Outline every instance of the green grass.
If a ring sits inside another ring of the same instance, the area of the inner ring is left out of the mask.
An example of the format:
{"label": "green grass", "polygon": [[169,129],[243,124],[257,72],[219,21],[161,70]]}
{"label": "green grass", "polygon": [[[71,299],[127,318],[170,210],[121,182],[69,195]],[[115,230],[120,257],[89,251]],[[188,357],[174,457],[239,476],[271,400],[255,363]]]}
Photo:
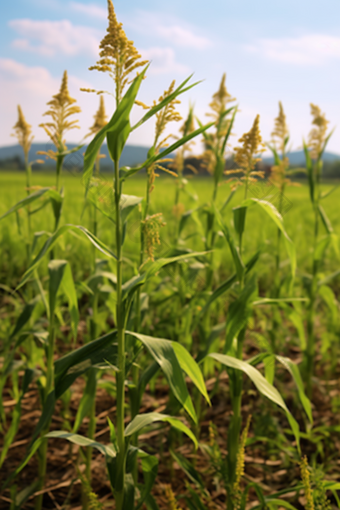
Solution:
{"label": "green grass", "polygon": [[[307,184],[287,188],[286,198],[290,208],[284,216],[284,222],[288,234],[296,245],[298,275],[310,270],[311,252],[310,242],[313,232],[313,217],[310,204]],[[274,252],[276,244],[276,226],[256,207],[247,219],[244,249],[245,256],[254,253],[259,246],[263,246],[263,253],[257,270],[260,276],[260,285],[265,287],[271,277],[274,261]],[[25,265],[25,254],[18,231],[15,215],[11,215],[0,223],[0,247],[2,255],[1,274],[1,282],[8,285],[22,275]],[[162,246],[158,250],[159,254],[165,250],[167,245],[171,245],[175,226],[175,219],[172,213],[175,194],[175,179],[170,177],[161,177],[156,180],[156,186],[151,198],[151,214],[162,212],[167,225],[161,231]],[[84,205],[84,188],[80,175],[65,174],[61,178],[65,196],[61,223],[81,224],[92,230],[88,210],[83,211]],[[89,245],[82,240],[76,240],[72,235],[67,235],[63,250],[58,248],[58,255],[70,261],[76,278],[81,278],[90,271]],[[0,172],[0,216],[25,195],[25,177],[24,173]],[[197,202],[182,193],[182,200],[187,210],[209,201],[213,188],[212,179],[193,176],[191,183],[198,196]],[[340,189],[337,189],[323,201],[323,205],[336,233],[340,233],[340,220],[337,207],[340,197]],[[127,233],[125,253],[133,260],[138,261],[139,226],[137,219],[131,222]],[[32,232],[53,231],[53,216],[51,208],[48,204],[41,213],[32,217]],[[232,266],[229,250],[222,237],[216,251],[215,263],[220,266],[222,274],[228,273]],[[124,193],[143,197],[145,193],[146,178],[143,174],[127,181],[124,187]],[[100,214],[98,237],[111,247],[115,236],[110,222]],[[194,223],[189,221],[185,236],[191,236],[186,243],[193,249],[203,249],[203,243]],[[37,172],[32,175],[32,186],[54,186],[55,175]],[[334,256],[334,250],[329,252],[324,265],[324,271],[335,271],[338,266],[338,258]],[[242,188],[236,193],[228,207],[226,216],[230,226],[232,219],[231,208],[239,203],[243,192]],[[228,185],[223,185],[219,188],[218,203],[223,203],[230,191]],[[103,174],[103,182],[111,183],[109,174]],[[285,253],[282,257],[283,265],[289,265]],[[325,191],[331,188],[334,184],[323,185]],[[24,211],[21,212],[22,221],[26,222]],[[275,194],[272,189],[271,195]]]}

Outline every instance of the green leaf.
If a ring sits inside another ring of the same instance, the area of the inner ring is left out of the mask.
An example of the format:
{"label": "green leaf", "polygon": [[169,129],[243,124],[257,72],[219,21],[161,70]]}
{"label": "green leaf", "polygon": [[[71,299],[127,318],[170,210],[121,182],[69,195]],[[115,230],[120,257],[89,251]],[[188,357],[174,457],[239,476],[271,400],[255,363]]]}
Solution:
{"label": "green leaf", "polygon": [[152,424],[156,422],[168,422],[171,426],[184,433],[194,442],[196,449],[198,446],[197,440],[194,435],[191,431],[183,422],[176,418],[170,416],[155,412],[151,412],[138,415],[129,423],[125,430],[125,437],[128,437],[138,432],[143,428]]}
{"label": "green leaf", "polygon": [[59,228],[45,243],[36,257],[32,262],[27,270],[17,288],[21,288],[32,276],[44,257],[52,250],[56,243],[59,237],[68,231],[78,232],[79,231],[100,251],[110,258],[116,258],[115,254],[102,242],[93,234],[84,227],[68,224]]}
{"label": "green leaf", "polygon": [[170,154],[186,143],[214,125],[214,123],[210,123],[194,131],[186,136],[181,138],[158,154],[156,154],[147,159],[143,164],[138,167],[129,169],[131,168],[120,169],[120,176],[121,180],[125,180],[128,177],[140,171],[141,169],[149,167],[157,161],[161,159]]}
{"label": "green leaf", "polygon": [[332,234],[333,232],[333,228],[324,210],[321,205],[318,205],[318,210],[324,226],[328,234]]}
{"label": "green leaf", "polygon": [[339,276],[340,276],[340,270],[338,270],[328,276],[320,280],[319,279],[318,286],[327,285]]}
{"label": "green leaf", "polygon": [[311,403],[305,393],[304,389],[304,385],[300,374],[299,367],[291,360],[289,358],[276,355],[276,359],[288,370],[292,377],[297,387],[300,400],[303,407],[308,417],[309,421],[313,424],[312,410]]}
{"label": "green leaf", "polygon": [[142,80],[148,67],[148,65],[133,81],[107,125],[102,128],[96,135],[90,143],[86,151],[84,158],[84,164],[83,179],[86,190],[86,196],[88,192],[94,166],[98,152],[106,136],[110,155],[113,160],[119,160],[120,155],[131,129],[130,127],[129,116]]}
{"label": "green leaf", "polygon": [[330,312],[332,320],[333,326],[336,329],[338,322],[339,318],[339,314],[338,303],[336,296],[331,288],[325,285],[319,287],[319,294],[327,306]]}
{"label": "green leaf", "polygon": [[120,208],[121,220],[122,224],[124,223],[129,215],[138,204],[140,204],[143,199],[142,197],[138,197],[131,195],[126,195],[122,194],[121,196],[120,203]]}
{"label": "green leaf", "polygon": [[275,304],[279,305],[287,303],[302,302],[304,302],[308,301],[308,298],[295,298],[291,297],[293,298],[263,298],[259,300],[254,301],[252,305],[268,305]]}
{"label": "green leaf", "polygon": [[248,363],[239,359],[227,355],[216,353],[212,353],[208,355],[225,366],[235,369],[243,371],[253,382],[260,393],[261,393],[285,411],[288,420],[295,436],[299,448],[299,426],[289,411],[282,397],[276,388],[267,381],[259,371]]}
{"label": "green leaf", "polygon": [[224,210],[228,205],[231,201],[233,197],[236,192],[236,188],[230,191],[230,193],[225,201],[219,211],[220,213],[221,214],[222,214]]}
{"label": "green leaf", "polygon": [[238,106],[236,106],[231,108],[226,112],[227,114],[234,109],[234,112],[229,122],[227,131],[224,138],[221,148],[221,151],[220,153],[223,157],[225,152],[225,151],[228,140],[231,133],[232,128],[234,123],[236,114],[238,110]]}
{"label": "green leaf", "polygon": [[244,231],[247,208],[248,207],[239,206],[234,208],[233,209],[233,214],[235,230],[239,236],[242,236]]}
{"label": "green leaf", "polygon": [[192,77],[194,75],[192,74],[181,83],[172,93],[164,98],[161,102],[149,109],[147,113],[143,116],[141,120],[131,128],[131,131],[135,130],[157,113],[174,99],[179,95],[189,90],[201,82],[197,82],[192,84],[185,88],[184,87]]}
{"label": "green leaf", "polygon": [[49,190],[50,200],[52,205],[53,213],[54,215],[56,228],[58,226],[61,214],[63,203],[64,196],[63,195],[63,190],[59,193],[56,191],[52,189]]}
{"label": "green leaf", "polygon": [[101,453],[106,456],[114,458],[116,457],[116,451],[112,445],[105,445],[103,444],[83,436],[66,431],[59,430],[55,430],[50,432],[43,437],[46,438],[53,438],[64,439],[75,444],[79,446],[85,447],[89,447],[97,449]]}
{"label": "green leaf", "polygon": [[206,254],[208,252],[191,252],[173,257],[163,258],[158,259],[154,261],[150,261],[143,265],[143,272],[140,274],[133,277],[122,285],[122,297],[123,301],[128,298],[141,286],[164,267],[175,262],[176,262],[190,258],[201,256]]}
{"label": "green leaf", "polygon": [[224,321],[223,323],[215,325],[212,329],[206,342],[203,349],[199,352],[196,358],[196,362],[199,363],[207,356],[211,347],[213,343],[221,334],[226,328],[226,324]]}
{"label": "green leaf", "polygon": [[204,490],[205,489],[205,485],[203,483],[201,476],[191,463],[182,455],[178,453],[176,453],[171,449],[170,448],[170,453],[173,458],[188,477],[194,484]]}
{"label": "green leaf", "polygon": [[81,425],[85,417],[89,415],[96,397],[96,369],[93,368],[88,371],[88,376],[85,389],[79,404],[72,432],[76,433]]}
{"label": "green leaf", "polygon": [[[235,274],[230,277],[217,288],[210,296],[206,303],[193,322],[192,326],[191,331],[195,331],[194,330],[202,316],[206,313],[211,304],[222,295],[230,289],[237,280],[237,275]],[[260,252],[257,252],[246,264],[246,274],[253,268],[259,258]]]}
{"label": "green leaf", "polygon": [[54,363],[55,371],[55,383],[56,399],[60,397],[78,377],[97,365],[107,360],[115,366],[117,363],[117,356],[118,352],[116,343],[115,343],[117,332],[113,331],[97,339],[90,342],[60,358]]}
{"label": "green leaf", "polygon": [[174,395],[191,417],[196,424],[197,422],[197,418],[183,375],[182,369],[174,350],[173,346],[173,342],[165,339],[156,338],[128,331],[126,333],[136,338],[142,342],[148,350],[151,355],[158,364],[166,377]]}
{"label": "green leaf", "polygon": [[27,323],[30,319],[37,303],[37,302],[41,300],[41,296],[38,296],[32,300],[27,304],[25,306],[16,323],[12,333],[11,332],[10,338],[14,338],[22,329]]}
{"label": "green leaf", "polygon": [[[221,215],[215,206],[214,209],[214,213],[219,227],[222,231],[228,243],[234,263],[238,280],[241,281],[243,277],[245,271],[245,267],[242,260],[240,255],[239,250],[236,246],[227,226],[223,220]],[[243,223],[245,218],[245,212],[237,213],[238,228],[239,226],[241,229],[241,225],[242,221],[241,218],[244,213]],[[242,208],[245,210],[246,212],[246,208]],[[243,227],[244,229],[244,222]]]}
{"label": "green leaf", "polygon": [[305,155],[306,162],[306,166],[308,179],[309,187],[311,202],[314,203],[314,196],[315,182],[313,167],[313,163],[310,156],[309,150],[307,145],[304,140],[303,143],[303,147]]}
{"label": "green leaf", "polygon": [[331,241],[331,235],[327,235],[319,239],[316,245],[314,252],[314,261],[318,262],[319,261],[323,260],[325,252],[327,249]]}
{"label": "green leaf", "polygon": [[51,260],[48,265],[49,274],[50,278],[49,283],[49,303],[50,317],[54,316],[58,290],[64,275],[65,269],[69,263],[65,260]]}
{"label": "green leaf", "polygon": [[144,481],[144,485],[142,490],[141,497],[137,505],[136,510],[139,510],[150,493],[156,479],[158,471],[158,464],[159,462],[156,456],[148,455],[143,452],[143,454],[141,457],[141,464],[143,473]]}
{"label": "green leaf", "polygon": [[178,342],[173,341],[172,346],[180,365],[182,369],[192,381],[209,404],[211,404],[206,388],[202,373],[198,365],[189,352]]}
{"label": "green leaf", "polygon": [[28,205],[36,200],[46,193],[46,192],[50,190],[50,188],[42,188],[21,200],[0,217],[0,220]]}
{"label": "green leaf", "polygon": [[227,317],[226,339],[224,347],[224,353],[228,353],[231,348],[234,339],[246,325],[248,319],[251,313],[252,307],[251,308],[253,297],[257,290],[257,288],[255,276],[253,276],[245,286],[237,299],[229,305]]}
{"label": "green leaf", "polygon": [[0,467],[1,467],[6,457],[6,455],[12,443],[19,428],[21,415],[21,411],[22,401],[27,391],[30,384],[33,380],[34,374],[34,370],[28,368],[25,371],[22,387],[19,398],[14,408],[12,415],[12,419],[11,424],[8,429],[4,437],[2,449],[0,457]]}
{"label": "green leaf", "polygon": [[288,255],[290,259],[292,276],[295,277],[296,263],[296,258],[295,247],[285,230],[282,216],[277,210],[274,205],[267,201],[254,198],[251,198],[243,201],[242,206],[249,207],[257,204],[261,207],[274,222],[279,229],[282,233]]}

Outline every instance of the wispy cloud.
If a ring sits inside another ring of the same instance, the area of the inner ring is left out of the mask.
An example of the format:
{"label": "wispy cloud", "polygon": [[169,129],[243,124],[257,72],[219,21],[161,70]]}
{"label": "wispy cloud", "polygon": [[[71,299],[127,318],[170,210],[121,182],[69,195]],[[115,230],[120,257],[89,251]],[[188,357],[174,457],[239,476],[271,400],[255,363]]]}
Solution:
{"label": "wispy cloud", "polygon": [[107,9],[98,5],[94,4],[85,4],[77,2],[70,2],[69,6],[72,10],[88,16],[91,17],[102,19],[106,19],[107,17]]}
{"label": "wispy cloud", "polygon": [[75,25],[68,20],[56,21],[24,19],[17,19],[9,21],[9,26],[15,30],[21,37],[20,39],[15,39],[11,45],[21,50],[33,52],[47,56],[52,56],[60,54],[71,56],[82,54],[98,55],[98,51],[100,36],[94,29],[88,27]]}
{"label": "wispy cloud", "polygon": [[164,21],[164,16],[154,13],[139,10],[137,13],[137,19],[132,21],[128,20],[127,24],[139,32],[145,35],[152,34],[153,38],[157,37],[162,40],[169,42],[173,45],[185,48],[193,48],[201,50],[211,47],[213,44],[211,40],[205,36],[198,33],[198,28],[190,26],[181,20],[175,19],[167,19],[166,24]]}
{"label": "wispy cloud", "polygon": [[181,74],[189,72],[190,69],[186,66],[176,61],[176,57],[175,53],[173,49],[169,47],[153,47],[148,49],[140,50],[142,57],[146,59],[151,61],[151,65],[149,69],[149,74]]}
{"label": "wispy cloud", "polygon": [[340,60],[340,37],[318,34],[310,34],[301,36],[294,38],[266,39],[260,39],[256,44],[246,46],[247,50],[268,59],[291,64],[302,65],[320,65],[332,59]]}
{"label": "wispy cloud", "polygon": [[[10,136],[17,117],[16,105],[21,104],[27,120],[33,127],[33,131],[37,140],[47,140],[43,130],[37,126],[43,121],[42,115],[47,109],[46,103],[51,100],[52,95],[58,93],[62,76],[55,77],[44,66],[28,66],[12,59],[0,58],[0,89],[2,93],[0,97],[0,109],[3,115],[3,121],[0,126],[0,137],[2,144],[15,142]],[[79,141],[87,132],[89,127],[93,122],[92,116],[98,107],[98,95],[79,92],[81,87],[90,88],[92,84],[71,74],[69,78],[69,88],[71,96],[75,98],[82,109],[81,117],[81,129],[71,133],[72,141]]]}

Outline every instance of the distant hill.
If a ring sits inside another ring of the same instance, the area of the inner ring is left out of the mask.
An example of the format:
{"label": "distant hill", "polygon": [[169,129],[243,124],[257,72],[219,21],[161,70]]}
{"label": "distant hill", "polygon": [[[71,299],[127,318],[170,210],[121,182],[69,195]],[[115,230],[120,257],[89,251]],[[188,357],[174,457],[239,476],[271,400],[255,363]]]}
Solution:
{"label": "distant hill", "polygon": [[[288,154],[289,160],[291,165],[296,166],[305,166],[305,159],[304,150],[298,151],[293,151]],[[336,161],[340,161],[340,155],[333,153],[329,152],[325,152],[323,156],[323,161],[328,163],[332,163]],[[271,156],[267,157],[263,157],[262,160],[264,164],[272,165],[274,162],[274,158]]]}
{"label": "distant hill", "polygon": [[[144,162],[147,157],[148,148],[143,146],[125,145],[120,161],[120,166],[135,166]],[[16,144],[11,146],[0,147],[0,161],[13,160],[18,157],[23,162],[23,153],[20,145]],[[80,150],[66,157],[64,165],[66,169],[78,168],[82,168],[83,162],[83,155],[86,151],[87,145],[84,145]],[[47,151],[51,149],[54,150],[54,146],[50,143],[33,143],[29,153],[29,160],[32,161],[36,159],[46,159],[42,156],[37,154],[38,151]],[[103,167],[111,165],[107,145],[103,144],[100,152],[106,156],[102,161],[102,165]],[[77,145],[69,143],[67,146],[69,150],[77,147]],[[54,165],[53,161],[47,160],[48,165]]]}

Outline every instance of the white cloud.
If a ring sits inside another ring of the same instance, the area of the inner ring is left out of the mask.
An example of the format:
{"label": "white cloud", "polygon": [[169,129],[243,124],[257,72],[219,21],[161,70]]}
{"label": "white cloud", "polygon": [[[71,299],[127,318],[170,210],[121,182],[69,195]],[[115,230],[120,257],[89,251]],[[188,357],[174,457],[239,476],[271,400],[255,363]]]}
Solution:
{"label": "white cloud", "polygon": [[[21,105],[27,121],[33,128],[33,132],[37,141],[48,140],[43,130],[37,126],[44,120],[42,115],[47,110],[46,103],[51,100],[52,95],[58,93],[62,76],[54,77],[45,67],[39,66],[30,67],[11,59],[0,58],[0,89],[2,93],[0,97],[0,110],[2,114],[2,121],[0,127],[0,133],[1,145],[12,144],[16,142],[10,135],[17,118],[16,105]],[[76,99],[83,112],[79,116],[81,129],[72,131],[68,136],[69,140],[77,142],[88,132],[88,128],[93,122],[93,116],[98,107],[98,96],[81,92],[80,87],[92,88],[92,84],[69,74],[69,85],[70,95]],[[106,98],[107,110],[110,111],[109,104],[112,98]]]}
{"label": "white cloud", "polygon": [[263,56],[268,59],[291,64],[304,65],[319,65],[331,59],[340,59],[340,37],[317,34],[311,34],[293,38],[269,39],[260,39],[256,45],[245,46],[247,50]]}
{"label": "white cloud", "polygon": [[77,2],[70,2],[69,7],[73,10],[80,13],[93,17],[102,19],[106,19],[107,17],[107,9],[103,7],[101,7],[95,4],[84,4]]}
{"label": "white cloud", "polygon": [[171,43],[172,45],[184,48],[193,48],[202,50],[210,47],[214,44],[207,37],[197,34],[197,29],[188,25],[181,20],[175,18],[171,19],[167,19],[167,24],[164,23],[164,16],[157,14],[140,10],[137,13],[136,19],[132,20],[127,20],[127,24],[136,31],[146,35],[158,36],[159,38]]}
{"label": "white cloud", "polygon": [[152,61],[149,69],[148,74],[181,74],[189,72],[190,70],[187,66],[180,63],[176,62],[176,58],[174,50],[172,48],[168,47],[163,48],[159,47],[153,47],[144,50],[140,50],[142,57],[146,59]]}
{"label": "white cloud", "polygon": [[185,28],[178,25],[167,26],[163,25],[155,25],[155,32],[158,36],[163,38],[168,41],[170,41],[177,46],[199,49],[204,49],[210,47],[212,44],[210,40],[203,36],[196,35],[190,30]]}
{"label": "white cloud", "polygon": [[100,36],[96,31],[89,27],[73,25],[69,20],[55,21],[42,20],[37,21],[29,19],[17,19],[9,21],[9,26],[15,30],[22,38],[13,41],[13,46],[21,50],[36,52],[42,55],[51,56],[61,54],[69,56],[74,56],[82,53],[98,56],[98,51]]}

